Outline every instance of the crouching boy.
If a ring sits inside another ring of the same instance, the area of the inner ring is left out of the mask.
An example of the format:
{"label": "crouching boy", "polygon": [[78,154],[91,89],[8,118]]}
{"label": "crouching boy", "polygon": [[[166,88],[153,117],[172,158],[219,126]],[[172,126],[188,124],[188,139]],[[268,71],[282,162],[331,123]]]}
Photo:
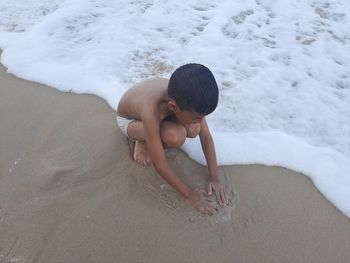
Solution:
{"label": "crouching boy", "polygon": [[[206,67],[199,64],[187,64],[176,69],[169,79],[162,78],[148,79],[137,84],[128,90],[120,100],[117,111],[117,121],[120,128],[127,137],[135,142],[133,157],[136,162],[143,165],[152,164],[157,172],[195,208],[206,214],[214,214],[218,209],[218,204],[210,199],[208,195],[215,194],[218,203],[222,206],[228,205],[228,198],[225,189],[218,176],[218,169],[214,144],[205,117],[214,111],[218,103],[218,87],[212,72]],[[185,141],[186,137],[195,138],[198,134],[209,171],[208,191],[189,189],[169,166],[165,157],[164,148],[179,148]]]}

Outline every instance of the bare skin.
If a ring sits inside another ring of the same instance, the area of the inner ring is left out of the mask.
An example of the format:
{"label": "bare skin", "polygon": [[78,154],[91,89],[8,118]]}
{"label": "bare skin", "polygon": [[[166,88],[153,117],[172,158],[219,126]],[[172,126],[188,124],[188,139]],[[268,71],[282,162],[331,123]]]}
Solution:
{"label": "bare skin", "polygon": [[[118,106],[117,115],[129,119],[135,119],[129,125],[127,131],[129,137],[136,141],[133,157],[136,162],[143,165],[148,165],[152,163],[157,172],[176,190],[186,199],[189,204],[206,214],[214,214],[218,209],[218,205],[211,201],[208,195],[215,193],[218,203],[222,206],[228,205],[228,199],[223,185],[218,178],[218,171],[214,144],[209,130],[204,115],[189,111],[182,111],[178,106],[175,101],[168,97],[167,92],[168,80],[163,78],[145,80],[137,84],[128,90],[122,97]],[[208,186],[208,192],[197,190],[192,190],[177,177],[176,173],[170,168],[165,158],[164,148],[177,148],[181,146],[187,137],[195,137],[199,135],[202,147],[208,166],[210,178]]]}
{"label": "bare skin", "polygon": [[150,156],[149,156],[146,143],[143,141],[136,141],[133,155],[134,160],[138,163],[142,165],[150,165],[151,161]]}

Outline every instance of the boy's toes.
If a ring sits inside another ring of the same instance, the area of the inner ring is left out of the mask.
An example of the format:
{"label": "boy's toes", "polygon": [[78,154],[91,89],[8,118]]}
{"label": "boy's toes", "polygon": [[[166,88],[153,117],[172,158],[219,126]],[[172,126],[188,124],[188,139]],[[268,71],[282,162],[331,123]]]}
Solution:
{"label": "boy's toes", "polygon": [[141,160],[137,155],[135,159],[133,159],[137,162],[135,163],[142,164],[141,161]]}
{"label": "boy's toes", "polygon": [[141,157],[138,156],[134,159],[135,161],[136,162],[140,165],[144,165],[145,166],[149,165],[147,161],[148,160],[145,160]]}

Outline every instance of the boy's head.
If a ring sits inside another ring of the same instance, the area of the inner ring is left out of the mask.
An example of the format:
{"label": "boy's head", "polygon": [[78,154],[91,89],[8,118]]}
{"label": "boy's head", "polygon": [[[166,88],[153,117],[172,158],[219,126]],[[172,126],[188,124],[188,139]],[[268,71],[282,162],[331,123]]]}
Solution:
{"label": "boy's head", "polygon": [[171,75],[168,86],[168,94],[169,98],[175,101],[180,111],[187,111],[195,113],[199,115],[207,115],[213,112],[217,106],[218,102],[218,87],[215,79],[211,71],[206,67],[200,64],[191,63],[182,66],[175,70],[175,72]]}

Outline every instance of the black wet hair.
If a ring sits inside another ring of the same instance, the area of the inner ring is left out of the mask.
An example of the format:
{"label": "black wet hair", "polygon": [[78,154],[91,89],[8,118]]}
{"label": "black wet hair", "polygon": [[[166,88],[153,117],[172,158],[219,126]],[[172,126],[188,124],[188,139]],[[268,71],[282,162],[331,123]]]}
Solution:
{"label": "black wet hair", "polygon": [[218,102],[218,97],[219,93],[216,81],[211,71],[206,67],[200,64],[190,63],[177,68],[173,73],[170,78],[168,86],[168,96],[175,101],[181,110],[193,111],[197,113],[207,115],[211,113],[216,109]]}

